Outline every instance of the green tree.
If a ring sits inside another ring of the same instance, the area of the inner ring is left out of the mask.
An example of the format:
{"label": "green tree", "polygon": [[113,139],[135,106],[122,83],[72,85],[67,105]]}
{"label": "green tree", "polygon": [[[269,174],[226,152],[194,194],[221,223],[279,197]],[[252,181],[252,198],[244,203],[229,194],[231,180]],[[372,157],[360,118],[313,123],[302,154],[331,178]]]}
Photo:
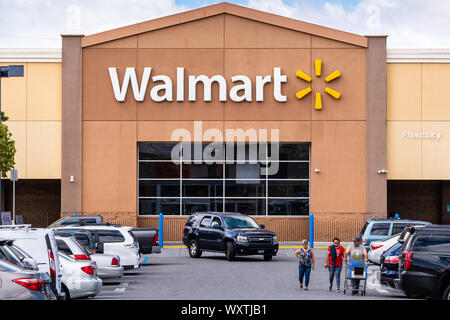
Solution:
{"label": "green tree", "polygon": [[11,139],[12,135],[8,127],[5,123],[9,118],[1,111],[0,135],[0,161],[1,175],[3,178],[7,177],[7,173],[14,168],[15,163],[14,159],[16,154],[15,141]]}

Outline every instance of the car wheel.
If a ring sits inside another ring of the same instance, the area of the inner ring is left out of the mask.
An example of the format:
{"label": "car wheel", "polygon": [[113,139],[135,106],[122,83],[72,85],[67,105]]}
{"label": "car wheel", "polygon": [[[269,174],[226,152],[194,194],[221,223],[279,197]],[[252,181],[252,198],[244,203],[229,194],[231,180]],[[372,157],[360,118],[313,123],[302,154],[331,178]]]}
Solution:
{"label": "car wheel", "polygon": [[450,286],[449,284],[444,292],[443,297],[442,295],[442,300],[445,300],[450,301]]}
{"label": "car wheel", "polygon": [[200,249],[199,248],[198,244],[196,240],[191,240],[189,243],[189,253],[190,257],[194,258],[198,258],[200,257],[202,253]]}
{"label": "car wheel", "polygon": [[228,261],[233,261],[235,258],[235,253],[234,246],[233,242],[227,242],[227,246],[226,255]]}
{"label": "car wheel", "polygon": [[273,256],[271,255],[264,255],[264,261],[271,261]]}
{"label": "car wheel", "polygon": [[65,296],[65,300],[70,300],[70,296],[68,288],[64,285],[62,283],[61,288],[61,290],[64,292]]}

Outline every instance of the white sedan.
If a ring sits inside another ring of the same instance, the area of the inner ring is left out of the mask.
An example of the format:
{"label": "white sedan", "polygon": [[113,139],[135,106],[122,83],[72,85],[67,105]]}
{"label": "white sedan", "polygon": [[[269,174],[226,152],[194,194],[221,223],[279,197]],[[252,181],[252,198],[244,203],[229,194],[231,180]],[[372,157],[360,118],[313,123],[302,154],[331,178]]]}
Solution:
{"label": "white sedan", "polygon": [[400,234],[396,234],[382,241],[375,241],[371,242],[370,247],[370,249],[368,253],[368,260],[373,263],[376,264],[380,264],[380,259],[382,254],[396,243],[397,243],[400,236]]}

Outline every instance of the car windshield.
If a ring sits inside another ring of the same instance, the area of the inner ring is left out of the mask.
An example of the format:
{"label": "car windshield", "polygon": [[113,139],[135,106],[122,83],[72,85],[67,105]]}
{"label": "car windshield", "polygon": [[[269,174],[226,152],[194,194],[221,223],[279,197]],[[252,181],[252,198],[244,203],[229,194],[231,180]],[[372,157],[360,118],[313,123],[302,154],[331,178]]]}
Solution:
{"label": "car windshield", "polygon": [[224,222],[227,228],[230,229],[258,229],[260,228],[258,224],[251,218],[247,216],[230,216],[226,217],[223,217]]}

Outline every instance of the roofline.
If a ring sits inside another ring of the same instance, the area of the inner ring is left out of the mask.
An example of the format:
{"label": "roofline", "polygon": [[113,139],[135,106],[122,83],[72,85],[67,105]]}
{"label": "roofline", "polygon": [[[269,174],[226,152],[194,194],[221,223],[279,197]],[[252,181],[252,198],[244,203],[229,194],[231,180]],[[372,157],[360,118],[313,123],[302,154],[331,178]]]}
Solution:
{"label": "roofline", "polygon": [[13,63],[18,62],[62,62],[62,55],[61,48],[0,48],[0,62],[9,62]]}
{"label": "roofline", "polygon": [[201,19],[225,13],[293,30],[302,32],[351,44],[362,47],[368,47],[368,41],[367,37],[326,27],[261,11],[224,2],[163,17],[94,34],[80,38],[82,47],[86,47],[134,35]]}
{"label": "roofline", "polygon": [[387,63],[450,63],[450,49],[387,49]]}

